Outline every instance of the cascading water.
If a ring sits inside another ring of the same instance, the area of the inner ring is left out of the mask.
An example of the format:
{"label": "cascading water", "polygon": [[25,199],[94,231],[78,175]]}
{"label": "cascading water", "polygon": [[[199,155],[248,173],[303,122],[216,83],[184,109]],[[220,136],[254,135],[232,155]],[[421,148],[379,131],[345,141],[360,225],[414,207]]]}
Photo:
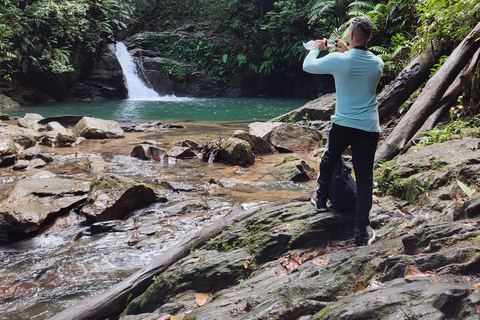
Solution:
{"label": "cascading water", "polygon": [[125,78],[125,82],[128,92],[128,98],[131,100],[156,100],[161,99],[157,92],[149,88],[139,75],[137,67],[132,57],[128,51],[125,45],[121,42],[117,42],[116,44],[111,44],[110,48],[115,54],[121,66]]}

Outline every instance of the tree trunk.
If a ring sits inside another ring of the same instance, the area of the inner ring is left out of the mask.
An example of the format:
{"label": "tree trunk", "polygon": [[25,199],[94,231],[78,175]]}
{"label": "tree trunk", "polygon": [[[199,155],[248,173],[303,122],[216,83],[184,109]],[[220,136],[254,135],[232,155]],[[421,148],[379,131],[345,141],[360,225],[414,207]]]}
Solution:
{"label": "tree trunk", "polygon": [[192,234],[183,239],[180,243],[157,258],[150,264],[103,293],[80,302],[73,306],[51,317],[50,320],[76,320],[85,319],[94,320],[113,319],[117,318],[126,307],[128,301],[142,294],[153,282],[153,277],[159,275],[175,262],[188,255],[192,249],[200,247],[210,239],[223,231],[225,227],[234,223],[245,219],[251,216],[260,210],[260,208],[247,210],[243,210],[235,205],[231,212],[224,217],[218,220],[212,225],[198,232]]}
{"label": "tree trunk", "polygon": [[395,156],[404,148],[406,144],[420,128],[433,111],[437,108],[445,92],[456,77],[470,60],[480,46],[480,41],[476,41],[480,36],[480,24],[479,22],[464,40],[463,40],[433,77],[427,83],[425,87],[408,112],[402,118],[390,134],[377,150],[375,161],[384,160],[390,160]]}
{"label": "tree trunk", "polygon": [[404,149],[407,149],[415,144],[415,140],[421,137],[422,133],[433,129],[446,112],[457,103],[456,98],[463,92],[467,91],[470,85],[477,66],[480,61],[480,49],[477,50],[468,67],[458,76],[442,98],[439,104],[441,107],[436,110],[430,115],[422,126],[407,144]]}
{"label": "tree trunk", "polygon": [[400,73],[391,84],[386,87],[382,91],[377,97],[380,122],[382,125],[389,120],[389,119],[410,96],[414,92],[427,80],[431,72],[431,69],[439,58],[443,50],[438,44],[432,42],[430,46],[423,52],[414,58]]}

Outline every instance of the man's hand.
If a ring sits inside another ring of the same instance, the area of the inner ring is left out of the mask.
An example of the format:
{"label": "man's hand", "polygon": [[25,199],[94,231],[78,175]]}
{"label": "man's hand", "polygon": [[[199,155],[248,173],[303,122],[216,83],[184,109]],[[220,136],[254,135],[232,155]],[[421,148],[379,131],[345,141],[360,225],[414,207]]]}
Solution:
{"label": "man's hand", "polygon": [[343,53],[349,50],[349,48],[347,44],[344,40],[340,39],[335,39],[336,42],[338,46],[335,46],[334,49],[335,50],[339,52]]}
{"label": "man's hand", "polygon": [[322,40],[315,40],[315,41],[313,45],[321,51],[325,50],[327,49],[326,44],[327,39],[325,38]]}

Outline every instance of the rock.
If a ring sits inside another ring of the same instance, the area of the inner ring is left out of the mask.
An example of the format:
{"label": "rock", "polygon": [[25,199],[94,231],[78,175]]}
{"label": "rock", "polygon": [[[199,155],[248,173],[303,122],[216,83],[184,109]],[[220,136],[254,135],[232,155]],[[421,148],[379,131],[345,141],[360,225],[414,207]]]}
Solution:
{"label": "rock", "polygon": [[159,184],[167,188],[176,192],[188,192],[197,190],[195,188],[195,187],[185,183],[170,181],[160,181]]}
{"label": "rock", "polygon": [[[480,139],[473,137],[465,137],[465,138],[453,140],[437,144],[414,148],[411,152],[400,155],[379,167],[376,171],[377,181],[379,188],[389,195],[394,195],[423,211],[431,210],[448,214],[454,213],[457,220],[469,216],[466,212],[468,206],[473,203],[461,197],[465,194],[458,181],[468,186],[477,186],[480,178],[480,151],[477,147]],[[464,205],[467,201],[469,205]]]}
{"label": "rock", "polygon": [[97,155],[92,155],[90,154],[84,159],[78,163],[78,166],[83,168],[93,173],[99,173],[104,171],[108,168],[108,164],[101,156]]}
{"label": "rock", "polygon": [[15,185],[9,195],[0,202],[0,232],[4,238],[9,239],[25,236],[39,230],[48,218],[67,212],[72,209],[85,202],[89,187],[89,182],[57,178],[47,178],[43,179],[27,179],[19,180]]}
{"label": "rock", "polygon": [[222,162],[224,162],[228,164],[244,166],[249,165],[253,165],[255,162],[255,157],[253,153],[252,154],[252,149],[249,143],[243,140],[235,138],[230,137],[223,141],[220,147],[219,156]]}
{"label": "rock", "polygon": [[278,162],[272,170],[273,174],[280,179],[289,181],[298,182],[302,182],[311,180],[316,179],[317,175],[314,169],[313,169],[303,160],[299,157],[295,155],[290,155]]}
{"label": "rock", "polygon": [[8,114],[4,114],[0,112],[0,120],[4,121],[8,121],[12,119],[11,118]]}
{"label": "rock", "polygon": [[275,118],[269,121],[286,122],[312,121],[319,120],[326,121],[330,121],[330,117],[334,114],[336,101],[336,94],[326,94],[314,100],[309,102],[303,106],[297,109],[285,114]]}
{"label": "rock", "polygon": [[88,65],[80,66],[79,69],[83,71],[82,77],[81,77],[70,87],[66,93],[66,97],[83,100],[106,99],[126,99],[128,94],[124,81],[124,76],[120,65],[114,53],[110,50],[106,50],[101,59],[96,59]]}
{"label": "rock", "polygon": [[459,313],[461,305],[464,299],[470,294],[469,290],[465,289],[450,289],[442,294],[433,301],[433,306],[442,312],[446,317],[450,318],[455,317]]}
{"label": "rock", "polygon": [[72,129],[73,133],[77,136],[82,137],[89,139],[109,139],[124,138],[125,134],[121,128],[118,122],[110,120],[104,120],[91,117],[83,117]]}
{"label": "rock", "polygon": [[209,209],[208,205],[202,200],[198,200],[192,199],[194,200],[188,200],[179,202],[168,206],[163,209],[165,213],[169,216],[178,216],[183,215],[189,213],[202,211],[207,210]]}
{"label": "rock", "polygon": [[267,140],[269,136],[271,131],[276,127],[281,125],[281,123],[279,122],[253,122],[248,125],[249,131],[250,134],[256,136],[263,138]]}
{"label": "rock", "polygon": [[43,135],[35,130],[11,125],[0,125],[0,139],[11,139],[17,144],[23,148],[28,148],[32,147],[36,145],[37,141],[41,139]]}
{"label": "rock", "polygon": [[54,131],[60,133],[67,133],[67,131],[65,127],[60,124],[61,123],[54,121],[52,121],[47,123],[47,130],[50,131]]}
{"label": "rock", "polygon": [[40,154],[41,154],[41,149],[39,145],[37,143],[35,146],[22,150],[19,154],[19,158],[23,159],[30,160],[36,157]]}
{"label": "rock", "polygon": [[279,151],[282,152],[310,151],[322,144],[323,137],[321,133],[315,130],[295,124],[283,123],[273,128],[267,140]]}
{"label": "rock", "polygon": [[50,125],[55,127],[51,130],[57,131],[61,131],[57,124],[57,123],[64,128],[73,127],[84,117],[91,117],[89,116],[64,115],[62,116],[54,116],[45,118],[39,121],[38,122],[38,123],[43,125],[47,125],[47,129],[48,128],[48,124],[54,123],[56,124]]}
{"label": "rock", "polygon": [[131,179],[114,174],[105,173],[97,175],[92,181],[86,204],[79,211],[93,221],[103,221],[119,219],[124,219],[135,210],[149,205],[155,202],[165,202],[168,200],[163,196],[157,194],[155,190],[145,184],[139,183]]}
{"label": "rock", "polygon": [[168,158],[169,157],[178,158],[193,158],[197,156],[195,152],[193,152],[190,148],[186,147],[173,146],[167,153]]}
{"label": "rock", "polygon": [[237,130],[234,134],[234,138],[242,139],[243,140],[247,141],[250,145],[254,154],[270,154],[275,152],[275,148],[266,140],[258,136],[253,135],[246,132],[242,130]]}
{"label": "rock", "polygon": [[[3,108],[15,108],[20,106],[20,104],[16,101],[9,97],[3,94],[0,94],[0,109]],[[9,120],[7,119],[0,119],[3,120]]]}
{"label": "rock", "polygon": [[189,148],[193,150],[198,150],[199,148],[199,144],[196,142],[192,140],[188,139],[184,139],[182,142],[181,146]]}
{"label": "rock", "polygon": [[69,132],[61,133],[63,132],[58,132],[55,139],[56,143],[56,145],[61,146],[59,147],[71,146],[75,144],[77,140],[77,136],[73,133]]}
{"label": "rock", "polygon": [[134,147],[130,154],[131,157],[140,158],[138,159],[144,160],[148,160],[152,159],[158,161],[162,161],[166,156],[166,152],[162,149],[149,144],[142,144]]}
{"label": "rock", "polygon": [[0,139],[0,167],[4,167],[9,166],[14,164],[17,159],[18,154],[18,150],[13,140],[11,139]]}
{"label": "rock", "polygon": [[16,170],[17,171],[27,169],[30,163],[30,161],[26,160],[19,160],[12,166],[12,170]]}
{"label": "rock", "polygon": [[38,121],[44,119],[41,115],[32,113],[27,113],[23,118],[19,119],[18,124],[20,127],[32,129],[37,130],[40,128]]}

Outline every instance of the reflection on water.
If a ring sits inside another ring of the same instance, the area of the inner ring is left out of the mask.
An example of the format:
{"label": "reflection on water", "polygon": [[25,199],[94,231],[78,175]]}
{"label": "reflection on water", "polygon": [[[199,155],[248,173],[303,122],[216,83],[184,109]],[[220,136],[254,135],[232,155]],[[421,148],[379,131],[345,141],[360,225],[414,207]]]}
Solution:
{"label": "reflection on water", "polygon": [[[316,181],[301,184],[277,180],[270,172],[275,163],[286,155],[280,154],[257,156],[255,165],[244,168],[217,163],[207,164],[200,159],[157,161],[144,161],[127,156],[135,145],[145,140],[154,140],[166,149],[178,144],[186,138],[202,143],[209,139],[231,135],[237,129],[247,130],[248,122],[174,122],[185,127],[181,129],[173,129],[164,133],[128,133],[125,139],[97,141],[89,140],[74,148],[54,148],[42,146],[42,151],[56,153],[54,162],[43,169],[61,176],[90,181],[94,175],[75,165],[87,154],[98,154],[109,164],[108,171],[130,177],[163,188],[169,200],[167,203],[158,203],[137,211],[124,221],[110,221],[92,225],[74,212],[59,218],[36,237],[0,247],[0,319],[45,319],[84,298],[98,294],[124,279],[176,244],[187,233],[191,233],[213,223],[228,212],[236,202],[247,209],[267,202],[311,196]],[[4,177],[3,188],[11,187],[19,176],[31,176],[39,170],[16,172],[0,169],[0,175]],[[185,191],[173,191],[163,185],[164,181],[181,183],[190,187]],[[307,154],[298,154],[316,169],[316,162]]]}

